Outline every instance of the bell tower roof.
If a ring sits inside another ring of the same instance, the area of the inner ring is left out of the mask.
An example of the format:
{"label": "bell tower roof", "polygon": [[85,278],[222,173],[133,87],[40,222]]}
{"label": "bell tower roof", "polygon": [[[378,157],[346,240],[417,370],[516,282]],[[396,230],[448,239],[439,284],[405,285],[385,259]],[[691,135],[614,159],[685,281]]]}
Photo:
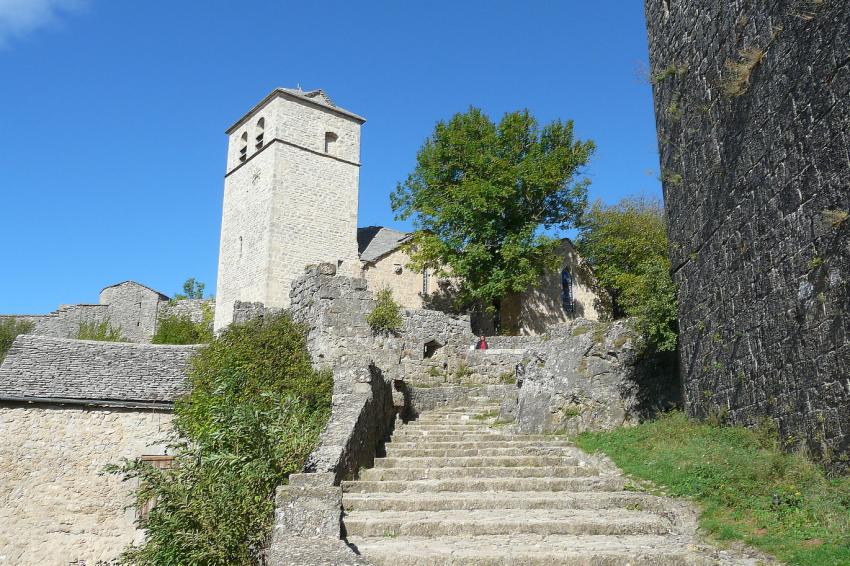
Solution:
{"label": "bell tower roof", "polygon": [[299,88],[288,88],[280,87],[275,89],[225,131],[226,134],[230,134],[239,127],[254,114],[276,98],[281,97],[286,98],[312,106],[322,108],[340,116],[354,121],[361,125],[366,122],[365,118],[339,107],[335,105],[323,89],[317,89],[306,91]]}

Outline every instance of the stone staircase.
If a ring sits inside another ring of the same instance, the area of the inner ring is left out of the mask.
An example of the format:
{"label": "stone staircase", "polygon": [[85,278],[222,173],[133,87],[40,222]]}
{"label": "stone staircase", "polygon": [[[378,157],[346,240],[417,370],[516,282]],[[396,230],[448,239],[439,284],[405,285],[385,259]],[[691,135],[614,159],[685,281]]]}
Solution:
{"label": "stone staircase", "polygon": [[694,517],[673,500],[629,490],[630,484],[611,464],[582,452],[563,437],[547,435],[517,435],[492,423],[499,407],[482,400],[469,409],[444,408],[425,413],[417,420],[398,427],[384,457],[376,460],[374,468],[362,471],[358,480],[343,483],[344,526],[348,542],[366,559],[378,565],[406,566],[443,565],[643,565],[746,564],[750,561],[727,560],[706,554],[694,540]]}

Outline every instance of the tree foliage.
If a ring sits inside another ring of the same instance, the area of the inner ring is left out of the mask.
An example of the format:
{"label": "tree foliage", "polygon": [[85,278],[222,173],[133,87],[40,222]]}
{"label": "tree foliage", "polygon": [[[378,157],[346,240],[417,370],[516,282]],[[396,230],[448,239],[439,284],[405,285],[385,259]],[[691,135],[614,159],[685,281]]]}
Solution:
{"label": "tree foliage", "polygon": [[202,304],[201,307],[203,316],[201,321],[195,322],[188,313],[180,314],[165,314],[158,318],[156,331],[152,339],[153,344],[167,344],[182,345],[207,343],[211,341],[213,337],[212,323],[213,319],[213,310],[209,304]]}
{"label": "tree foliage", "polygon": [[523,291],[537,282],[546,269],[556,267],[558,240],[541,233],[545,229],[562,229],[573,225],[586,205],[588,179],[577,179],[594,150],[594,142],[574,140],[572,122],[555,121],[542,127],[526,110],[507,113],[497,125],[479,109],[472,107],[465,113],[458,113],[447,122],[439,122],[418,153],[416,167],[404,183],[399,183],[390,200],[398,220],[412,218],[418,230],[410,245],[411,266],[418,270],[429,268],[456,278],[460,284],[459,299],[464,304],[478,303],[497,309],[501,298],[510,293]]}
{"label": "tree foliage", "polygon": [[599,202],[594,203],[583,217],[576,244],[579,251],[591,267],[600,284],[609,292],[613,300],[615,315],[635,317],[646,346],[657,351],[673,351],[676,347],[678,331],[676,289],[669,272],[668,243],[663,208],[660,202],[641,199],[625,199],[616,205],[606,206]]}
{"label": "tree foliage", "polygon": [[205,283],[197,281],[194,277],[190,277],[183,283],[183,293],[175,293],[174,300],[193,299],[202,299],[203,297],[205,287]]}
{"label": "tree foliage", "polygon": [[193,357],[189,374],[191,392],[175,404],[175,466],[162,470],[137,460],[110,468],[128,479],[138,479],[137,506],[155,499],[155,505],[148,515],[139,519],[137,524],[148,532],[142,545],[129,547],[122,556],[122,563],[143,566],[173,566],[189,564],[247,566],[257,564],[273,522],[274,494],[276,486],[285,483],[290,473],[300,471],[330,413],[332,380],[329,372],[318,372],[312,368],[303,330],[285,314],[229,327]]}
{"label": "tree foliage", "polygon": [[396,332],[401,328],[402,320],[399,305],[395,302],[391,290],[387,288],[378,291],[376,298],[376,303],[372,312],[367,315],[366,320],[374,332],[387,334]]}
{"label": "tree foliage", "polygon": [[31,321],[21,320],[14,318],[4,318],[0,320],[0,362],[2,362],[17,336],[21,334],[28,334],[34,329],[34,325]]}

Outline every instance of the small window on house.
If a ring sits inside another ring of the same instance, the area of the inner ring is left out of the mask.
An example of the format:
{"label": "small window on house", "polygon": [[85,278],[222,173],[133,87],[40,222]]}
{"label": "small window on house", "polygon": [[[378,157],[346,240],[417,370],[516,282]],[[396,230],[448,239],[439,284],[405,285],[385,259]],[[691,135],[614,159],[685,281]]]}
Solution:
{"label": "small window on house", "polygon": [[568,266],[561,271],[561,282],[562,286],[561,293],[562,305],[565,312],[569,315],[574,315],[574,302],[572,286],[572,279]]}
{"label": "small window on house", "polygon": [[247,144],[248,136],[247,131],[242,134],[240,139],[239,158],[239,162],[245,162],[247,158]]}
{"label": "small window on house", "polygon": [[331,153],[331,151],[338,139],[338,137],[335,133],[331,132],[326,132],[325,137],[325,153]]}
{"label": "small window on house", "polygon": [[264,141],[264,132],[265,122],[264,118],[260,118],[257,123],[256,127],[257,131],[255,148],[258,149],[262,148]]}
{"label": "small window on house", "polygon": [[[174,464],[174,456],[166,455],[144,455],[139,459],[143,462],[146,462],[155,468],[164,470],[172,468]],[[146,502],[138,511],[140,517],[146,517],[156,504],[156,499],[154,498]]]}

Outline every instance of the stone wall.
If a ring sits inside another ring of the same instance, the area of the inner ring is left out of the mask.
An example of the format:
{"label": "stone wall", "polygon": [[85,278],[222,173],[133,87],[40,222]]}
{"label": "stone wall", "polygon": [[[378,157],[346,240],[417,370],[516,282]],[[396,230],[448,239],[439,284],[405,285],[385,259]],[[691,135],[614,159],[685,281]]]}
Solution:
{"label": "stone wall", "polygon": [[526,350],[518,370],[517,394],[503,404],[502,420],[515,421],[516,430],[523,433],[562,432],[573,435],[589,430],[605,430],[637,423],[661,410],[668,410],[676,406],[679,400],[678,384],[675,373],[667,375],[656,366],[648,367],[649,360],[639,358],[633,348],[634,336],[626,321],[603,323],[584,320],[577,320],[554,328],[541,340]]}
{"label": "stone wall", "polygon": [[674,278],[679,287],[680,344],[686,408],[691,416],[719,415],[735,423],[754,424],[767,416],[775,421],[789,448],[802,440],[817,456],[840,467],[846,467],[850,451],[850,284],[850,155],[850,3],[838,1],[814,2],[759,0],[729,2],[669,0],[647,0],[646,8],[659,145]]}
{"label": "stone wall", "polygon": [[170,428],[171,415],[167,412],[148,410],[131,410],[6,403],[0,402],[0,494],[0,562],[11,565],[36,564],[48,566],[65,566],[72,562],[85,560],[87,564],[114,559],[126,545],[139,540],[140,533],[134,527],[135,511],[126,507],[131,504],[131,484],[123,483],[119,477],[101,474],[107,464],[120,463],[121,459],[165,453],[165,441]]}
{"label": "stone wall", "polygon": [[0,319],[13,318],[32,322],[34,326],[31,334],[65,338],[76,338],[82,324],[100,324],[108,321],[110,326],[120,329],[123,337],[130,342],[149,343],[156,331],[159,318],[163,314],[188,315],[195,322],[205,321],[205,309],[215,309],[215,299],[197,299],[171,300],[165,295],[133,281],[126,281],[105,288],[101,291],[98,304],[81,304],[61,305],[57,310],[45,315],[0,315]]}

